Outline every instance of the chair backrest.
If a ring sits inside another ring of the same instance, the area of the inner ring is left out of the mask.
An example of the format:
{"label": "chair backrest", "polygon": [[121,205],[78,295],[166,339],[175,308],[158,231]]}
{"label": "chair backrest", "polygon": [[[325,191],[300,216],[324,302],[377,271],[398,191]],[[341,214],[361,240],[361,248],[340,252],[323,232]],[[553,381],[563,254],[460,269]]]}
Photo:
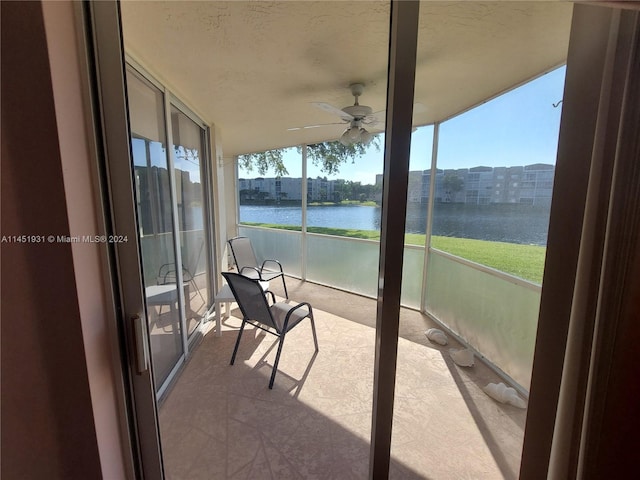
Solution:
{"label": "chair backrest", "polygon": [[224,272],[222,274],[231,289],[244,317],[248,320],[256,321],[268,327],[271,327],[279,331],[277,326],[273,318],[266,298],[263,290],[258,281],[236,273]]}
{"label": "chair backrest", "polygon": [[246,267],[258,268],[259,266],[249,238],[247,237],[235,237],[228,241],[239,273]]}

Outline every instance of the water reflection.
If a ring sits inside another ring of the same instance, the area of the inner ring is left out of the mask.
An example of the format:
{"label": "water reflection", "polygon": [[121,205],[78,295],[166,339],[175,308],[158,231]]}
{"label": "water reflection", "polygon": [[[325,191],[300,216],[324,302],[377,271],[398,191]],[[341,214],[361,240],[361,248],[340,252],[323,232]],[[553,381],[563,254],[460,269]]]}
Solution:
{"label": "water reflection", "polygon": [[[434,207],[432,235],[495,241],[522,244],[546,245],[549,216],[549,207],[545,207],[515,204],[500,204],[480,205],[452,204],[436,204]],[[409,205],[407,211],[407,231],[413,233],[424,233],[426,228],[426,206]]]}
{"label": "water reflection", "polygon": [[[549,207],[514,204],[471,205],[450,203],[452,204],[436,204],[434,208],[433,235],[496,241],[521,244],[546,245],[549,214]],[[309,207],[307,213],[307,222],[308,226],[366,230],[380,230],[381,207],[371,206],[347,205],[343,206],[325,206]],[[240,205],[240,222],[254,222],[270,224],[301,225],[301,208],[297,206],[256,206]],[[424,234],[426,230],[427,204],[408,203],[406,232]]]}

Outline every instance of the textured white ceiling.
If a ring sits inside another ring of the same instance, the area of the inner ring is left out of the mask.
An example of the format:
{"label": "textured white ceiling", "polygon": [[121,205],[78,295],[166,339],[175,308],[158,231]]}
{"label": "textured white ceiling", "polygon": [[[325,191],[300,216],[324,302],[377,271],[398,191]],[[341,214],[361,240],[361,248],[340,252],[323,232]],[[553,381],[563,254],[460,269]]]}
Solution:
{"label": "textured white ceiling", "polygon": [[[167,85],[208,122],[220,128],[223,152],[227,156],[338,138],[344,129],[342,124],[290,132],[286,128],[335,122],[340,119],[313,106],[310,102],[326,102],[340,108],[354,103],[347,86],[355,82],[365,83],[365,91],[359,101],[376,111],[385,109],[390,4],[385,1],[368,1],[185,2],[123,1],[122,7],[125,50]],[[423,2],[421,6],[415,97],[420,106],[414,116],[416,125],[423,125],[447,118],[563,63],[566,57],[572,8],[568,2]]]}

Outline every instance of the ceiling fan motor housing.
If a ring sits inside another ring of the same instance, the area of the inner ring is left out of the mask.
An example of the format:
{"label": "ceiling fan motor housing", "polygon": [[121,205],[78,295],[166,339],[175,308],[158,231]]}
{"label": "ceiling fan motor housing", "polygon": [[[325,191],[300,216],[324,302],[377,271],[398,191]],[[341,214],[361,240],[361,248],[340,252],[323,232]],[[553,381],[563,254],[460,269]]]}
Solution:
{"label": "ceiling fan motor housing", "polygon": [[349,86],[352,95],[356,97],[357,97],[363,94],[364,90],[364,85],[361,83],[354,83]]}
{"label": "ceiling fan motor housing", "polygon": [[362,105],[354,105],[348,106],[341,109],[346,113],[357,119],[359,118],[363,118],[367,116],[372,114],[372,108],[368,106]]}

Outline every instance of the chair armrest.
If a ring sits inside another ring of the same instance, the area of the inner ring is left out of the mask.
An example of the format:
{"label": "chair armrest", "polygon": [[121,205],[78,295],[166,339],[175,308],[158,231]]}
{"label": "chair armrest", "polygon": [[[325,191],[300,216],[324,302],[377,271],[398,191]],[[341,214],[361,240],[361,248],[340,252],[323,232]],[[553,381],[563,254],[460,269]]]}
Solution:
{"label": "chair armrest", "polygon": [[245,266],[238,272],[243,275],[244,275],[244,271],[247,269],[254,270],[257,274],[259,279],[262,280],[261,273],[260,269],[259,269],[256,267],[249,266]]}
{"label": "chair armrest", "polygon": [[[160,266],[157,277],[157,279],[163,282],[167,282],[167,278],[171,276],[173,281],[167,283],[176,283],[177,279],[175,265],[172,263],[168,263]],[[183,264],[182,269],[183,277],[183,281],[187,282],[193,280],[194,276]]]}
{"label": "chair armrest", "polygon": [[288,316],[294,311],[301,307],[305,306],[308,307],[309,312],[312,313],[312,306],[307,302],[302,302],[290,308],[288,314],[287,312],[287,316]]}
{"label": "chair armrest", "polygon": [[290,308],[287,313],[283,324],[283,331],[287,331],[288,324],[290,317],[293,312],[299,308],[307,306],[309,312],[307,316],[312,315],[312,306],[307,302],[302,302]]}
{"label": "chair armrest", "polygon": [[[175,265],[172,263],[168,263],[160,266],[157,276],[157,279],[161,279],[164,282],[166,282],[168,275],[169,277],[172,273],[175,278]],[[171,283],[175,283],[173,282],[168,282]]]}
{"label": "chair armrest", "polygon": [[189,269],[187,269],[183,264],[182,267],[183,281],[188,282],[192,281],[194,278],[194,276]]}
{"label": "chair armrest", "polygon": [[283,269],[281,264],[279,261],[270,259],[268,259],[263,262],[261,268],[260,266],[260,271],[264,270],[265,266],[268,262],[271,262],[277,264],[278,267],[280,272],[283,273]]}
{"label": "chair armrest", "polygon": [[276,303],[276,299],[274,293],[272,291],[268,290],[267,290],[263,292],[266,298],[267,294],[269,294],[271,295],[272,303],[272,305]]}
{"label": "chair armrest", "polygon": [[164,269],[174,268],[174,264],[172,263],[167,263],[165,264],[164,264],[159,267],[159,271],[158,275],[161,275]]}

